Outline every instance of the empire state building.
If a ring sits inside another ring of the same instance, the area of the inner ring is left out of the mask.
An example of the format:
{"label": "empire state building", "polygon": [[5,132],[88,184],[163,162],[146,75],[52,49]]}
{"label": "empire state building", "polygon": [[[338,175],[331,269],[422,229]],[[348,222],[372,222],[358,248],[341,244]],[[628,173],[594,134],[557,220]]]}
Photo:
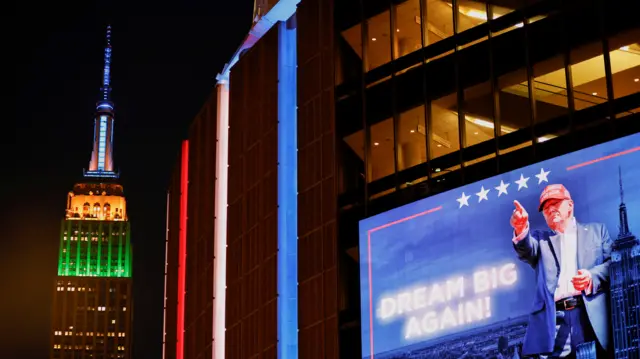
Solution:
{"label": "empire state building", "polygon": [[622,173],[620,169],[620,192],[621,202],[619,208],[619,217],[620,223],[619,234],[614,243],[611,257],[612,261],[609,268],[611,280],[611,303],[614,345],[615,349],[615,359],[640,359],[640,240],[630,232],[626,205],[624,201],[624,193],[622,183]]}
{"label": "empire state building", "polygon": [[61,222],[58,268],[54,286],[54,298],[52,311],[51,344],[50,357],[58,359],[71,358],[131,358],[132,286],[132,252],[129,223],[123,188],[118,182],[119,174],[114,170],[113,155],[114,105],[110,98],[111,44],[111,28],[107,27],[104,66],[100,98],[97,103],[94,124],[93,147],[88,169],[84,170],[84,180],[74,185],[67,198],[65,218]]}

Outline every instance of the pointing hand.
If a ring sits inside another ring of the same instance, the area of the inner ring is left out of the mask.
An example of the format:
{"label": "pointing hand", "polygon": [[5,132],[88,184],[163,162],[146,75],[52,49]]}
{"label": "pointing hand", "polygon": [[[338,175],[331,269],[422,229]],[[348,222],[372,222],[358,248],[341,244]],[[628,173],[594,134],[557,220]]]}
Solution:
{"label": "pointing hand", "polygon": [[516,200],[514,200],[515,209],[512,214],[510,221],[511,226],[514,228],[516,236],[517,235],[521,234],[526,228],[528,224],[528,213],[520,203]]}

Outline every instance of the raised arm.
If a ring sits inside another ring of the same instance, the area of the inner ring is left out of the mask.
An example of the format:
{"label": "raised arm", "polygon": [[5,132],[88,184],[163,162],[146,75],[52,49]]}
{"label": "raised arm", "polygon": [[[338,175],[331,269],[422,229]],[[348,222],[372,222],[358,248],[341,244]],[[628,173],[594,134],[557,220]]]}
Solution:
{"label": "raised arm", "polygon": [[521,204],[516,200],[514,200],[514,204],[515,208],[510,219],[510,223],[514,230],[514,234],[512,240],[514,247],[519,259],[529,264],[533,267],[537,266],[539,255],[539,241],[530,235],[528,216],[527,212]]}

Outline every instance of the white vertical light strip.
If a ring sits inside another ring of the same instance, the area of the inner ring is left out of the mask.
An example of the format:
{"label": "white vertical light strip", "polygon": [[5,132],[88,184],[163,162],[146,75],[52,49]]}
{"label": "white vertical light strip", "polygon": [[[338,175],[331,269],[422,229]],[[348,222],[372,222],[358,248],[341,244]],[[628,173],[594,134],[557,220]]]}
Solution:
{"label": "white vertical light strip", "polygon": [[106,162],[105,166],[107,171],[112,171],[114,170],[113,165],[113,148],[114,128],[115,122],[113,118],[110,118],[110,130],[108,134],[109,138],[109,150],[106,154],[107,159]]}
{"label": "white vertical light strip", "polygon": [[217,99],[216,159],[215,204],[214,235],[214,266],[213,291],[214,299],[213,322],[213,359],[225,359],[225,335],[226,285],[227,226],[228,166],[229,98],[229,87],[228,76],[218,76]]}
{"label": "white vertical light strip", "polygon": [[166,347],[166,325],[167,303],[167,288],[168,266],[168,254],[169,232],[169,224],[170,202],[170,193],[168,190],[167,194],[166,217],[166,223],[165,246],[165,260],[164,283],[164,289],[163,312],[163,319],[162,354],[162,358],[165,359]]}

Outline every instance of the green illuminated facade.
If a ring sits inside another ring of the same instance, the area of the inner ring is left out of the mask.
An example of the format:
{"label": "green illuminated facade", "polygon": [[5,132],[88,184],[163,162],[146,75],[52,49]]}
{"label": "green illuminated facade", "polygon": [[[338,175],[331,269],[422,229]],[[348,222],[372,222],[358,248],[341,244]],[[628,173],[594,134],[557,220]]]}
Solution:
{"label": "green illuminated facade", "polygon": [[128,221],[104,221],[82,220],[63,220],[61,228],[58,270],[58,276],[83,276],[106,277],[131,277],[132,265],[130,234],[130,226]]}

